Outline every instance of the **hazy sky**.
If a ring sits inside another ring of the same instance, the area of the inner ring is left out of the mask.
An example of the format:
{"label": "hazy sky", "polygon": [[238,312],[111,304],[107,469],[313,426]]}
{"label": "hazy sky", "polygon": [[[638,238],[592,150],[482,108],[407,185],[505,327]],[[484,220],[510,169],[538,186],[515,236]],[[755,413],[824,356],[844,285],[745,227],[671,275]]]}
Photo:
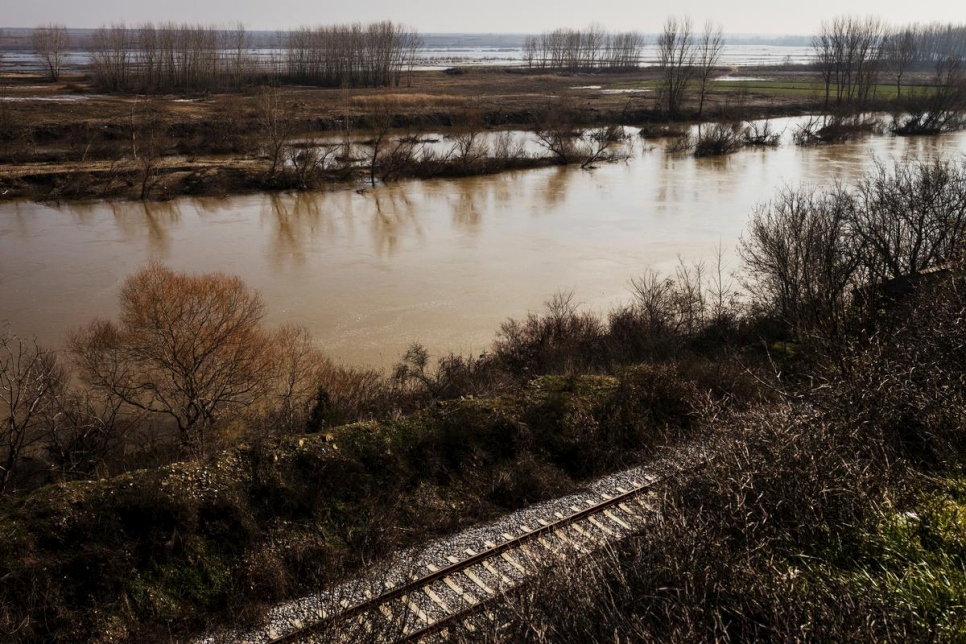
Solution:
{"label": "hazy sky", "polygon": [[461,0],[150,0],[30,0],[23,2],[3,0],[5,7],[0,12],[0,27],[32,27],[51,20],[72,27],[96,27],[110,22],[175,21],[224,23],[242,21],[248,29],[283,29],[297,26],[387,19],[410,24],[422,32],[478,32],[533,33],[561,27],[581,28],[595,22],[610,30],[658,31],[667,14],[690,14],[698,25],[708,18],[722,24],[726,33],[813,34],[822,20],[842,14],[877,15],[893,24],[917,21],[966,22],[966,3],[961,0],[814,0],[794,3],[757,0],[677,0],[663,4],[641,0]]}

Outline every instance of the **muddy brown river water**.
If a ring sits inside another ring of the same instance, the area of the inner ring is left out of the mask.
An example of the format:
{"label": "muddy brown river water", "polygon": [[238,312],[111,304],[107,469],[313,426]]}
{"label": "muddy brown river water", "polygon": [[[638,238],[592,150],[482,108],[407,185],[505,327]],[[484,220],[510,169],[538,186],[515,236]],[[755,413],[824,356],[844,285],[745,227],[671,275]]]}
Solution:
{"label": "muddy brown river water", "polygon": [[630,160],[589,169],[553,168],[466,179],[400,183],[361,192],[248,195],[223,199],[182,199],[164,203],[100,202],[51,206],[25,202],[0,204],[0,317],[17,335],[35,335],[42,344],[60,346],[69,328],[117,313],[116,297],[124,277],[153,259],[177,269],[200,272],[217,270],[238,275],[264,295],[270,324],[289,322],[307,326],[323,349],[340,362],[386,367],[395,362],[409,343],[419,340],[433,352],[479,352],[489,346],[501,322],[537,309],[558,290],[573,291],[575,300],[591,310],[604,310],[628,298],[627,281],[648,268],[672,270],[677,260],[711,259],[720,243],[728,268],[737,269],[736,243],[756,205],[766,202],[782,187],[855,180],[880,159],[959,157],[966,151],[966,133],[914,138],[875,137],[854,143],[807,149],[794,148],[788,140],[794,121],[775,121],[779,128],[788,126],[784,144],[779,149],[747,150],[727,157],[702,159],[664,153],[661,141],[636,142]]}

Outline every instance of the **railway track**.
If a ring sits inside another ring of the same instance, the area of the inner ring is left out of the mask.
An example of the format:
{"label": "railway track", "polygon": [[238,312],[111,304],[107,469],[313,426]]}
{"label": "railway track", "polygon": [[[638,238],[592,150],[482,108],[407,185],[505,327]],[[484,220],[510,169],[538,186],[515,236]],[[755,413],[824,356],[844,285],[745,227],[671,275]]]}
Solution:
{"label": "railway track", "polygon": [[628,488],[616,488],[614,494],[598,495],[598,500],[586,499],[583,505],[572,505],[569,513],[558,511],[532,525],[520,525],[516,533],[503,533],[500,543],[489,542],[479,551],[467,549],[458,556],[450,555],[445,566],[427,565],[422,573],[377,594],[367,592],[355,601],[342,600],[330,614],[320,609],[310,619],[292,619],[284,633],[270,631],[265,641],[271,644],[302,642],[412,642],[444,640],[449,629],[458,628],[474,631],[473,619],[513,592],[521,591],[539,570],[569,557],[585,555],[630,533],[645,523],[651,510],[644,497],[657,480],[642,482],[633,481]]}

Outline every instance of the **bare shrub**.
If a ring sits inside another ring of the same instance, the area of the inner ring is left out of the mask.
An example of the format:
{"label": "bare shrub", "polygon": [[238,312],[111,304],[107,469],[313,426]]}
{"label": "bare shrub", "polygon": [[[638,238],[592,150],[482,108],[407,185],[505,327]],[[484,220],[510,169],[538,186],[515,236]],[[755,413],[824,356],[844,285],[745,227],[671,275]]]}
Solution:
{"label": "bare shrub", "polygon": [[868,304],[876,308],[875,298],[852,298],[853,292],[860,296],[885,285],[888,281],[911,280],[924,271],[942,265],[956,258],[962,246],[966,224],[966,172],[962,165],[940,162],[897,162],[891,169],[881,164],[852,187],[838,186],[828,190],[784,190],[772,204],[757,209],[739,248],[747,270],[747,289],[765,309],[782,320],[793,334],[814,330],[836,331],[846,320],[863,318],[874,311],[861,309]]}
{"label": "bare shrub", "polygon": [[592,130],[584,136],[584,149],[583,154],[585,158],[581,165],[582,168],[591,168],[597,161],[614,161],[628,156],[626,151],[621,146],[629,142],[629,137],[623,127],[618,125],[611,125]]}
{"label": "bare shrub", "polygon": [[631,280],[632,303],[612,310],[608,316],[608,343],[611,360],[621,364],[642,360],[665,360],[673,357],[680,358],[686,347],[697,348],[708,334],[718,337],[717,343],[736,326],[741,314],[733,281],[726,275],[722,261],[722,252],[719,247],[714,265],[709,268],[704,262],[686,263],[680,260],[673,274],[666,276],[652,269]]}
{"label": "bare shrub", "polygon": [[843,142],[874,134],[881,134],[884,130],[884,125],[878,117],[860,114],[850,116],[834,115],[812,116],[804,123],[798,126],[793,135],[793,140],[796,145],[804,146]]}
{"label": "bare shrub", "polygon": [[707,126],[700,127],[698,135],[694,144],[694,153],[695,157],[717,156],[731,154],[741,149],[744,145],[746,128],[740,123],[714,123]]}
{"label": "bare shrub", "polygon": [[9,162],[18,160],[28,155],[32,148],[32,136],[30,128],[26,127],[24,120],[15,107],[12,101],[6,100],[8,96],[8,86],[0,79],[0,160]]}
{"label": "bare shrub", "polygon": [[454,124],[456,131],[453,138],[455,142],[452,155],[463,167],[471,167],[477,165],[489,152],[488,146],[483,138],[484,132],[484,120],[481,111],[474,106],[459,113],[453,117]]}
{"label": "bare shrub", "polygon": [[684,125],[669,123],[647,123],[642,125],[639,131],[639,136],[643,138],[679,138],[688,136],[690,132],[690,128]]}
{"label": "bare shrub", "polygon": [[600,320],[591,313],[580,313],[571,293],[556,293],[545,305],[545,314],[531,313],[523,321],[511,320],[502,324],[494,345],[494,356],[509,373],[520,376],[563,372],[596,362],[601,353],[601,341],[604,329]]}
{"label": "bare shrub", "polygon": [[392,385],[381,373],[371,369],[346,367],[327,362],[320,375],[318,385],[312,401],[306,425],[306,432],[317,432],[327,428],[354,422],[395,417],[400,414],[400,407]]}
{"label": "bare shrub", "polygon": [[326,170],[328,170],[331,162],[342,149],[340,144],[330,143],[322,143],[315,141],[309,141],[304,143],[295,145],[288,145],[285,149],[285,157],[287,168],[294,179],[296,188],[306,190],[314,187],[318,184]]}
{"label": "bare shrub", "polygon": [[686,130],[682,132],[674,132],[668,139],[664,147],[665,154],[673,154],[690,153],[694,151],[697,141],[696,137]]}
{"label": "bare shrub", "polygon": [[686,370],[673,363],[648,364],[644,363],[623,369],[618,374],[618,388],[614,396],[615,403],[610,411],[612,415],[603,424],[602,439],[609,447],[618,451],[638,450],[647,445],[668,444],[692,438],[691,430],[701,423],[700,412],[707,402],[706,395],[690,377]]}
{"label": "bare shrub", "polygon": [[770,121],[766,120],[762,121],[751,121],[743,131],[744,144],[748,146],[773,147],[779,145],[781,137],[784,131],[776,132],[772,127]]}
{"label": "bare shrub", "polygon": [[863,594],[858,588],[821,570],[818,562],[848,547],[850,534],[875,520],[877,504],[901,475],[880,458],[882,442],[873,435],[856,434],[800,409],[745,414],[718,428],[723,450],[701,467],[669,476],[648,500],[655,508],[654,519],[628,542],[603,549],[579,561],[554,565],[500,606],[473,639],[500,642],[568,642],[607,641],[616,633],[630,641],[793,640],[804,635],[820,640],[889,638],[889,633],[905,633],[906,616],[892,614],[890,601]]}
{"label": "bare shrub", "polygon": [[938,160],[933,162],[913,161],[896,161],[891,167],[879,163],[874,171],[862,178],[857,185],[855,206],[850,210],[849,230],[862,244],[861,259],[866,281],[872,284],[919,273],[924,270],[950,261],[960,253],[966,240],[966,164]]}
{"label": "bare shrub", "polygon": [[475,396],[484,393],[493,393],[494,381],[499,378],[492,362],[484,356],[477,360],[470,355],[465,357],[450,353],[437,358],[434,364],[430,364],[430,356],[424,347],[418,343],[413,343],[407,350],[402,359],[393,369],[393,381],[401,388],[403,393],[413,396],[416,401],[451,399],[464,396]]}
{"label": "bare shrub", "polygon": [[549,103],[541,124],[535,131],[537,142],[562,164],[573,163],[579,156],[578,145],[584,131],[575,124],[575,116],[572,108],[568,102],[557,98]]}
{"label": "bare shrub", "polygon": [[932,282],[921,284],[877,319],[876,332],[866,342],[858,338],[847,344],[844,351],[825,360],[816,371],[816,397],[824,408],[843,422],[878,428],[895,453],[926,470],[955,471],[966,462],[966,349],[966,334],[962,322],[962,313],[966,308],[966,283],[961,262],[956,262],[949,271]]}
{"label": "bare shrub", "polygon": [[497,162],[504,163],[514,160],[520,160],[528,158],[525,149],[525,143],[521,140],[515,140],[512,133],[508,131],[502,131],[496,137],[493,146],[493,157]]}
{"label": "bare shrub", "polygon": [[785,189],[768,205],[756,209],[745,236],[740,240],[739,251],[747,270],[746,288],[758,302],[784,322],[792,333],[800,333],[807,329],[823,326],[834,328],[842,322],[848,303],[847,297],[854,285],[860,257],[856,238],[847,230],[854,203],[853,196],[840,187],[827,192],[804,189],[796,191]]}

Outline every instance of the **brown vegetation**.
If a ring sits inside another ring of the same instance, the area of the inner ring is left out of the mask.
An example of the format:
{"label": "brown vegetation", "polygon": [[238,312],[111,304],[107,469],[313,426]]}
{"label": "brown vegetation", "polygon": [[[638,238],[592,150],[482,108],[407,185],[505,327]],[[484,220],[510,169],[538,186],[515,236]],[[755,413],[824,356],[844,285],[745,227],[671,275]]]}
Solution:
{"label": "brown vegetation", "polygon": [[[176,640],[211,624],[255,620],[266,603],[329,585],[399,548],[572,488],[581,480],[647,459],[663,446],[699,438],[716,447],[705,468],[666,481],[660,521],[580,580],[577,565],[555,571],[501,610],[493,641],[550,641],[743,639],[900,640],[931,638],[948,614],[962,613],[961,589],[924,610],[869,580],[894,574],[888,553],[868,551],[862,539],[889,508],[905,509],[914,493],[963,465],[965,407],[962,249],[966,221],[966,167],[938,162],[881,167],[858,183],[825,191],[787,190],[755,212],[743,243],[743,292],[716,266],[680,264],[672,276],[650,272],[632,280],[632,300],[603,316],[582,312],[565,293],[553,297],[544,311],[504,323],[488,355],[431,357],[419,344],[411,346],[391,375],[336,367],[300,328],[265,329],[260,297],[235,278],[219,274],[190,276],[152,264],[125,280],[118,322],[98,320],[72,334],[69,353],[59,355],[5,330],[0,339],[0,536],[0,632],[14,640]],[[630,108],[627,99],[591,99],[572,89],[576,76],[526,72],[412,76],[414,88],[379,91],[273,89],[196,104],[118,97],[53,110],[50,122],[13,102],[0,101],[0,153],[5,161],[36,161],[40,169],[5,166],[1,189],[18,191],[36,181],[55,196],[91,194],[90,180],[106,193],[150,198],[231,174],[224,186],[312,188],[338,177],[384,181],[608,158],[623,132],[608,121],[678,118],[706,109],[707,72],[696,100],[687,97],[695,67],[689,23],[669,20],[662,38],[661,97]],[[868,127],[849,110],[872,101],[886,32],[874,21],[840,20],[827,25],[826,97],[844,107],[802,129],[801,142],[832,141]],[[211,31],[144,28],[142,56],[186,46],[180,81],[159,67],[150,87],[206,88],[213,77],[237,84],[250,72],[243,58],[212,54]],[[332,70],[318,52],[344,37],[349,51],[372,34],[356,27],[302,32],[306,67],[289,68],[323,85],[348,72],[361,84],[401,84],[401,67]],[[116,25],[95,36],[101,86],[120,89],[146,81],[128,65],[131,31]],[[772,136],[734,123],[707,128],[695,144],[713,154]],[[510,122],[535,126],[550,155],[533,159],[503,136],[486,144],[483,130]],[[411,125],[454,125],[450,151],[427,152]],[[882,281],[900,278],[913,284],[905,301],[876,297]],[[400,62],[394,27],[373,28],[394,65]],[[955,96],[961,82],[951,66],[931,97]],[[241,154],[243,158],[171,161],[178,148],[191,154]],[[572,65],[600,59],[580,35]],[[323,131],[345,131],[347,140],[315,146],[310,137]],[[895,45],[896,88],[907,78],[904,46]],[[362,164],[348,139],[353,128],[366,129]],[[712,61],[716,30],[707,28],[705,61]],[[914,278],[941,265],[935,279]],[[439,110],[430,96],[449,96]],[[841,47],[856,54],[842,65]]]}
{"label": "brown vegetation", "polygon": [[[356,185],[364,176],[367,181],[469,175],[564,162],[585,165],[623,156],[614,145],[619,123],[643,125],[649,132],[667,119],[654,94],[624,95],[579,89],[579,77],[488,70],[453,77],[429,72],[414,73],[413,86],[388,93],[374,90],[331,90],[277,86],[240,96],[213,95],[210,99],[187,101],[170,97],[134,98],[83,97],[69,103],[48,102],[42,112],[33,108],[19,83],[0,90],[15,100],[0,101],[0,162],[0,192],[6,198],[28,197],[49,200],[91,197],[116,197],[164,199],[183,194],[222,194],[270,189],[321,189]],[[781,105],[773,96],[746,96],[737,110],[717,88],[707,94],[702,108],[698,87],[682,106],[681,118],[702,109],[709,116],[728,112],[728,122],[803,110],[801,99]],[[548,154],[536,156],[492,142],[508,124],[551,134]],[[843,132],[857,132],[847,117],[829,117],[801,137],[807,142],[840,140]],[[339,145],[350,139],[380,142],[380,152],[361,165]],[[428,151],[413,143],[427,130],[454,137],[454,149]],[[618,87],[657,75],[650,70],[641,75],[614,74],[607,79]],[[460,137],[469,134],[474,142],[468,154]],[[52,86],[48,97],[55,100],[63,90]],[[481,147],[484,134],[492,140],[487,150]]]}
{"label": "brown vegetation", "polygon": [[[545,312],[504,324],[490,354],[476,358],[430,355],[414,344],[390,376],[333,367],[300,329],[263,330],[258,297],[236,280],[218,274],[193,277],[151,265],[125,282],[120,322],[96,322],[72,342],[84,377],[74,385],[50,353],[11,337],[5,343],[4,384],[18,431],[7,443],[17,449],[5,483],[8,498],[0,523],[9,547],[0,552],[0,625],[19,639],[176,639],[209,623],[255,619],[263,604],[328,585],[398,548],[571,488],[580,480],[649,458],[660,447],[697,439],[710,445],[708,466],[665,482],[662,520],[582,581],[575,577],[587,564],[559,569],[567,588],[537,586],[508,604],[497,641],[587,641],[617,632],[638,639],[785,638],[804,632],[822,639],[896,639],[928,631],[939,619],[918,610],[915,596],[900,612],[890,612],[894,595],[865,593],[855,545],[890,503],[902,508],[929,475],[951,471],[963,464],[963,278],[958,263],[902,301],[872,306],[849,291],[901,271],[950,263],[961,244],[963,166],[938,163],[877,171],[855,186],[826,193],[787,192],[756,213],[744,247],[750,307],[720,266],[681,264],[672,276],[648,273],[633,281],[633,301],[603,317],[579,311],[566,294],[551,299]],[[171,459],[187,446],[194,455],[230,447],[194,462],[138,470]],[[136,470],[112,479],[68,482],[122,469]],[[23,494],[50,479],[68,481]]]}
{"label": "brown vegetation", "polygon": [[270,367],[270,338],[259,327],[264,310],[260,297],[246,288],[239,279],[218,274],[196,277],[172,272],[161,265],[151,265],[127,279],[120,293],[120,323],[96,320],[86,328],[73,333],[69,341],[71,352],[75,355],[85,382],[96,392],[115,397],[139,411],[168,418],[176,424],[183,454],[203,453],[209,433],[224,414],[241,412],[265,395],[266,373]]}
{"label": "brown vegetation", "polygon": [[[595,557],[555,566],[488,616],[472,635],[464,632],[458,641],[530,642],[580,642],[619,638],[634,641],[756,640],[875,641],[959,641],[963,625],[962,496],[960,488],[933,477],[960,471],[965,456],[962,435],[966,413],[962,374],[964,283],[960,271],[954,278],[915,295],[865,339],[853,335],[817,361],[811,379],[786,384],[783,405],[719,418],[712,439],[717,446],[704,467],[671,476],[652,498],[660,516],[636,537]],[[949,499],[931,504],[921,501],[945,490]]]}

